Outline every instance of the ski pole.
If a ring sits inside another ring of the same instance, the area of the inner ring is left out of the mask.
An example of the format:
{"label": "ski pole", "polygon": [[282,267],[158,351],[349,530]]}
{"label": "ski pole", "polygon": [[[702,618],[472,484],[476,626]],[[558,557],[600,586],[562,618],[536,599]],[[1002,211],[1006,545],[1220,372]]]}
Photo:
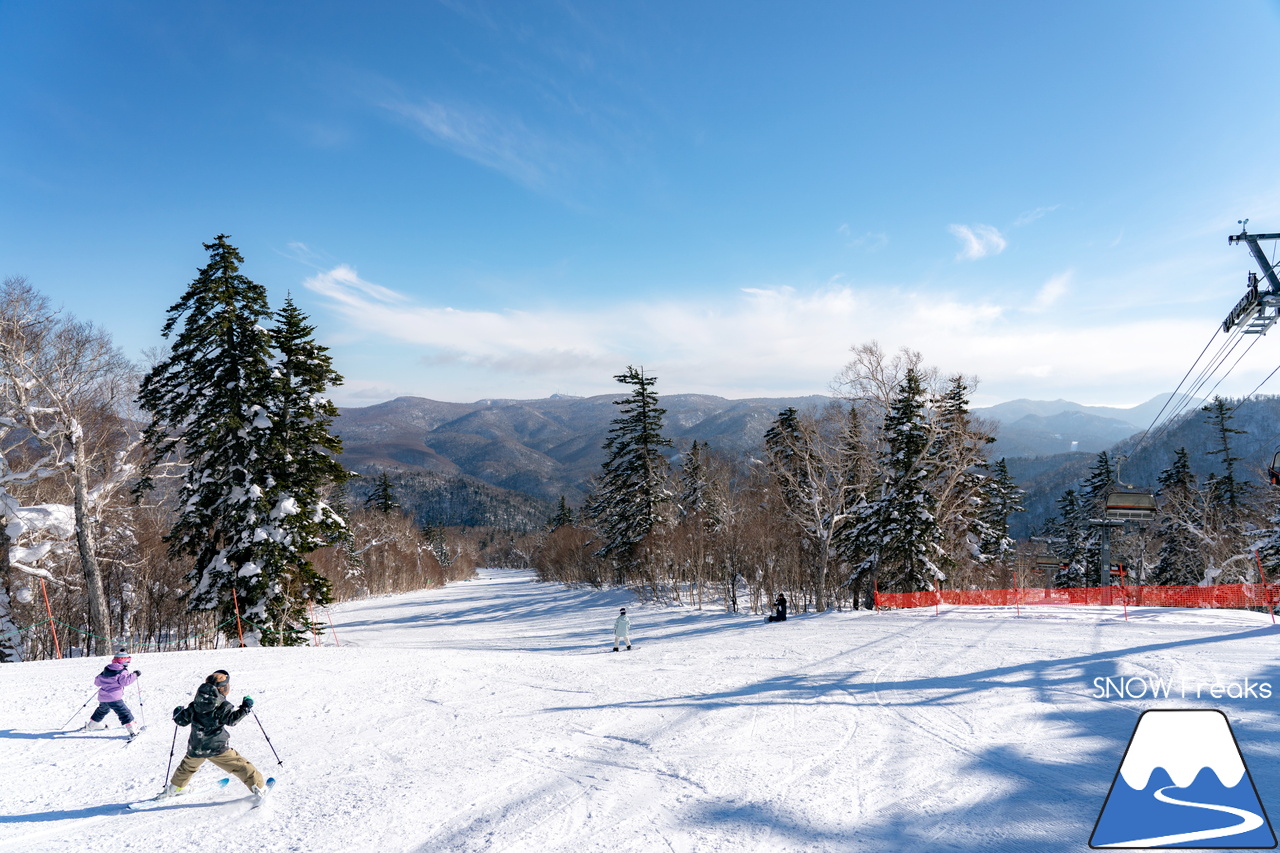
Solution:
{"label": "ski pole", "polygon": [[96,689],[90,697],[60,728],[65,729],[75,718],[77,716],[95,699],[97,695]]}
{"label": "ski pole", "polygon": [[170,774],[170,770],[176,746],[176,738],[179,727],[175,721],[173,739],[171,745],[171,749],[163,783],[165,785],[169,784]]}
{"label": "ski pole", "polygon": [[276,752],[270,740],[270,739],[256,714],[256,711],[250,709],[253,716],[263,734],[279,765],[283,765],[283,761]]}
{"label": "ski pole", "polygon": [[139,707],[139,713],[143,727],[145,728],[146,724],[145,709],[140,687],[140,679],[135,681],[135,685],[137,692]]}

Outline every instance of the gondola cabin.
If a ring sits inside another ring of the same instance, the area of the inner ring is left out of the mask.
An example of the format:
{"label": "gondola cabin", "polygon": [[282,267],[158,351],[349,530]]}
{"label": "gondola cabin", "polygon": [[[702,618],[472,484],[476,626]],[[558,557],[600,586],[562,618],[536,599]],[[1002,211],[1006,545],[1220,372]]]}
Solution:
{"label": "gondola cabin", "polygon": [[1268,470],[1270,484],[1274,486],[1280,485],[1280,451],[1277,451],[1274,455]]}
{"label": "gondola cabin", "polygon": [[1107,496],[1105,514],[1107,519],[1112,520],[1141,522],[1154,520],[1156,513],[1155,496],[1149,493],[1132,491],[1113,491]]}

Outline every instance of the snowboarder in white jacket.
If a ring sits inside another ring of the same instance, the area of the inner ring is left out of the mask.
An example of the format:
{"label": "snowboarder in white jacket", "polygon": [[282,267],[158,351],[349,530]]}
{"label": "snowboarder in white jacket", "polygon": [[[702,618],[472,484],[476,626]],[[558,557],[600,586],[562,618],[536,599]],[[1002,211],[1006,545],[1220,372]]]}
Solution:
{"label": "snowboarder in white jacket", "polygon": [[614,628],[615,640],[613,650],[615,652],[619,651],[619,645],[625,643],[627,649],[631,650],[631,643],[629,638],[630,622],[625,608],[621,608],[620,613],[615,621]]}

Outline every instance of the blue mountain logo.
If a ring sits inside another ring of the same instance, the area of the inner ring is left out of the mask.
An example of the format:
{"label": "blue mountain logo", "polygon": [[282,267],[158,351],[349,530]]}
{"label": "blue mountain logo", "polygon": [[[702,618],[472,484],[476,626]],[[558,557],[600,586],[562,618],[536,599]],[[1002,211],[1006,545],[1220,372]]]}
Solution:
{"label": "blue mountain logo", "polygon": [[1273,849],[1278,844],[1225,714],[1216,710],[1148,710],[1139,719],[1090,839],[1091,849],[1136,848]]}

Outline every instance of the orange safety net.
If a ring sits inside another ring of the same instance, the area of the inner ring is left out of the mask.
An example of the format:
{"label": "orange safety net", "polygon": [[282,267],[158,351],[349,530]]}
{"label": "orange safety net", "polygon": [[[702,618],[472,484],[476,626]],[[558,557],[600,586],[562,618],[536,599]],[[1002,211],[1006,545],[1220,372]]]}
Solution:
{"label": "orange safety net", "polygon": [[903,608],[934,606],[940,604],[967,606],[1063,605],[1120,605],[1203,608],[1238,608],[1275,607],[1280,599],[1280,584],[1254,583],[1208,586],[1120,586],[1077,588],[1039,588],[980,590],[950,590],[903,593],[875,593],[876,607]]}

